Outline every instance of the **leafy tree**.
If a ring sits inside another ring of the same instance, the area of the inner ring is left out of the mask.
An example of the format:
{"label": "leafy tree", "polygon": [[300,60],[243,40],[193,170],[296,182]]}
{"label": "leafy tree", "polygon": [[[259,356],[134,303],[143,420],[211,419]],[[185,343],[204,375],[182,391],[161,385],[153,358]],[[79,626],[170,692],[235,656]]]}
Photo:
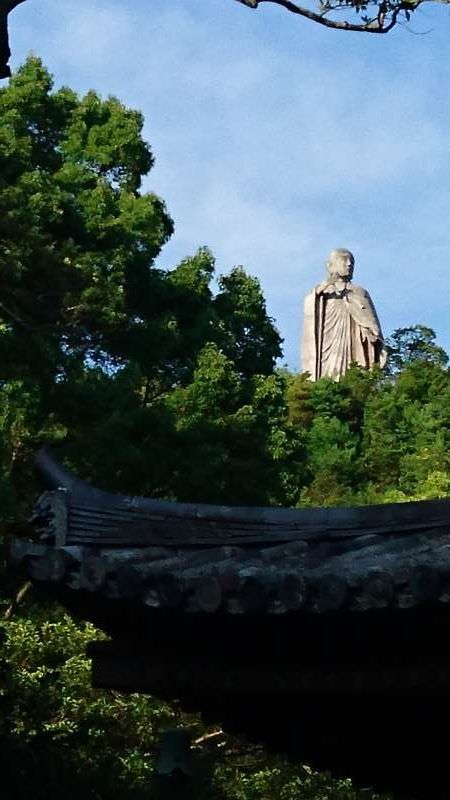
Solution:
{"label": "leafy tree", "polygon": [[[378,370],[365,371],[354,365],[339,383],[326,379],[311,383],[303,375],[287,377],[287,397],[291,422],[304,432],[306,452],[300,492],[300,504],[329,505],[389,502],[445,496],[448,492],[449,465],[448,461],[450,420],[449,372],[445,367],[447,355],[435,342],[433,332],[430,348],[408,351],[393,379]],[[424,326],[416,326],[413,331],[422,331]]]}
{"label": "leafy tree", "polygon": [[[170,271],[157,270],[153,262],[174,228],[162,201],[152,193],[140,194],[141,179],[154,165],[151,150],[141,137],[142,117],[112,97],[104,101],[91,91],[82,99],[69,89],[53,90],[51,77],[39,59],[31,57],[0,93],[0,289],[0,380],[5,402],[0,424],[4,445],[3,475],[17,490],[17,496],[29,497],[23,489],[31,478],[30,457],[40,439],[64,443],[66,456],[87,478],[113,489],[175,497],[194,485],[196,499],[237,499],[246,482],[238,479],[259,459],[272,422],[260,411],[245,428],[243,407],[251,406],[256,375],[271,375],[282,342],[267,312],[260,284],[240,267],[219,279],[219,291],[215,296],[211,288],[215,267],[212,253],[204,247]],[[186,442],[187,429],[200,435],[202,424],[215,441],[217,463],[235,465],[235,481],[220,478],[221,490],[205,479],[203,454]],[[235,393],[225,382],[221,398],[223,407],[213,406],[217,424],[206,421],[216,367],[213,351],[234,377]],[[269,458],[273,487],[264,479],[256,501],[278,496],[276,473]],[[191,400],[175,408],[177,394],[169,401],[170,392],[184,388]]]}
{"label": "leafy tree", "polygon": [[81,100],[68,88],[53,92],[51,77],[37,58],[30,58],[0,94],[0,231],[1,319],[6,345],[14,335],[13,347],[27,349],[30,374],[49,384],[89,358],[101,362],[105,351],[118,361],[127,355],[117,331],[131,335],[141,325],[135,288],[138,281],[141,294],[151,297],[154,280],[148,268],[174,229],[161,200],[153,194],[138,194],[142,175],[149,171],[154,161],[148,145],[140,138],[143,121],[140,113],[127,110],[114,98],[103,101],[92,91]]}
{"label": "leafy tree", "polygon": [[38,58],[31,57],[0,94],[0,387],[4,400],[0,424],[7,452],[2,471],[6,478],[20,474],[27,457],[27,447],[40,438],[61,438],[67,431],[58,416],[58,407],[67,385],[78,384],[89,375],[86,365],[111,370],[127,362],[130,339],[141,337],[157,363],[158,339],[153,333],[151,319],[145,324],[140,320],[135,287],[139,280],[140,293],[157,301],[158,273],[149,268],[174,227],[161,200],[153,194],[139,194],[141,176],[153,166],[152,152],[141,137],[142,119],[139,113],[127,110],[113,97],[103,102],[93,91],[80,100],[70,89],[52,90],[52,79]]}
{"label": "leafy tree", "polygon": [[327,505],[347,504],[361,501],[355,498],[355,492],[359,491],[364,478],[364,460],[363,447],[366,406],[370,398],[377,394],[383,381],[382,374],[377,368],[368,372],[355,364],[339,383],[327,378],[315,382],[309,381],[304,374],[291,378],[288,383],[287,396],[291,422],[304,430],[305,444],[305,465],[303,486],[299,486],[300,494],[300,504]]}
{"label": "leafy tree", "polygon": [[317,415],[312,423],[307,440],[307,463],[313,478],[312,482],[302,496],[303,501],[317,505],[337,505],[348,500],[349,491],[358,479],[358,436],[352,433],[348,424],[333,416],[328,417]]}
{"label": "leafy tree", "polygon": [[388,357],[388,367],[391,374],[396,374],[412,362],[428,363],[443,367],[448,363],[448,357],[443,348],[436,344],[436,333],[430,328],[422,324],[408,327],[396,329],[387,341]]}
{"label": "leafy tree", "polygon": [[231,502],[239,504],[284,504],[294,502],[298,493],[298,473],[294,482],[291,478],[292,471],[301,469],[304,462],[304,450],[302,436],[287,420],[284,379],[277,375],[255,375],[248,381],[243,381],[237,366],[214,344],[208,344],[200,354],[192,382],[175,390],[167,397],[166,407],[171,410],[179,435],[175,444],[177,457],[173,487],[174,495],[184,500],[203,499],[212,502]]}
{"label": "leafy tree", "polygon": [[[74,800],[81,795],[90,798],[125,798],[150,780],[159,730],[175,723],[176,711],[160,701],[137,695],[124,699],[116,693],[95,690],[91,688],[90,663],[85,654],[86,645],[102,636],[92,625],[77,623],[56,607],[28,603],[24,606],[27,614],[11,617],[0,620],[0,632],[3,638],[0,695],[0,731],[2,746],[0,757],[4,798],[22,800],[32,791],[34,797],[43,800],[51,795]],[[181,718],[187,724],[199,727],[198,722]]]}
{"label": "leafy tree", "polygon": [[371,397],[366,407],[363,434],[363,445],[365,472],[368,482],[378,487],[381,492],[392,486],[396,487],[399,477],[402,456],[407,452],[410,430],[406,420],[405,409],[407,401],[403,394],[392,385],[386,384],[382,389]]}
{"label": "leafy tree", "polygon": [[258,280],[247,275],[241,266],[232,270],[230,274],[221,277],[219,281],[219,292],[215,300],[215,307],[220,323],[220,328],[223,332],[223,340],[219,341],[225,353],[233,359],[240,374],[245,377],[260,374],[269,374],[273,372],[277,358],[282,355],[281,346],[282,340],[271,319],[267,315],[265,300]]}
{"label": "leafy tree", "polygon": [[90,684],[90,663],[85,654],[85,646],[102,635],[89,624],[77,623],[54,605],[39,603],[28,594],[12,615],[11,608],[0,596],[0,633],[3,643],[0,665],[0,716],[2,796],[6,800],[27,800],[31,795],[38,800],[47,800],[48,796],[77,800],[80,796],[89,800],[165,800],[168,796],[168,786],[159,786],[153,775],[159,735],[168,726],[189,728],[197,741],[194,753],[194,774],[183,795],[196,800],[266,800],[271,797],[289,800],[381,800],[380,796],[368,789],[357,790],[348,779],[335,780],[328,774],[318,774],[308,767],[290,764],[250,744],[221,735],[202,739],[209,731],[196,716],[181,713],[177,707],[146,696],[93,689]]}

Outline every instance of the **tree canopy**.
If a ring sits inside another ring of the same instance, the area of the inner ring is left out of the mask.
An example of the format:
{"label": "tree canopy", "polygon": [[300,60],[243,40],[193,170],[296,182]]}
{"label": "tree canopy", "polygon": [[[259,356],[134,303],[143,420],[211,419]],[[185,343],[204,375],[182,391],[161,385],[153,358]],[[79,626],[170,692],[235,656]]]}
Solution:
{"label": "tree canopy", "polygon": [[436,344],[434,331],[423,324],[397,329],[387,341],[387,346],[389,357],[388,367],[391,374],[398,374],[406,366],[412,362],[432,363],[444,367],[448,362],[448,357],[443,348]]}
{"label": "tree canopy", "polygon": [[[252,491],[260,501],[270,501],[272,458],[263,457],[272,433],[268,421],[274,403],[284,406],[282,386],[272,375],[282,340],[268,315],[260,284],[240,267],[219,278],[217,294],[210,289],[215,272],[214,256],[204,247],[171,270],[158,270],[153,262],[174,228],[163,201],[153,193],[140,193],[141,179],[154,165],[151,150],[141,137],[142,117],[113,98],[103,100],[91,91],[82,99],[66,87],[54,92],[51,77],[38,58],[32,56],[0,93],[0,391],[2,396],[3,474],[6,482],[21,474],[33,447],[43,438],[67,443],[69,456],[95,480],[131,490],[175,497],[190,492],[201,500],[203,471],[209,459],[210,499],[225,500],[233,473],[238,500],[251,502]],[[247,439],[254,442],[254,464],[231,454]],[[112,460],[111,441],[116,443]]]}

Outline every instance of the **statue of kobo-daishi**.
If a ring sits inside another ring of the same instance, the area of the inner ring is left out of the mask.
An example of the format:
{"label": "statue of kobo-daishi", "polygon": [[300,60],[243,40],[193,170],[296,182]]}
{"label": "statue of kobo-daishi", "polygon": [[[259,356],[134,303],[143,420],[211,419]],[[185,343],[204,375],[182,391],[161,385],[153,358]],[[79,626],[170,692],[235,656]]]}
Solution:
{"label": "statue of kobo-daishi", "polygon": [[311,380],[315,381],[322,377],[330,377],[338,381],[353,362],[369,369],[376,363],[382,367],[386,364],[387,354],[379,321],[372,301],[368,292],[363,288],[352,283],[354,267],[354,257],[348,249],[336,249],[331,252],[327,264],[328,277],[305,297],[302,345],[302,361],[303,371],[309,372]]}

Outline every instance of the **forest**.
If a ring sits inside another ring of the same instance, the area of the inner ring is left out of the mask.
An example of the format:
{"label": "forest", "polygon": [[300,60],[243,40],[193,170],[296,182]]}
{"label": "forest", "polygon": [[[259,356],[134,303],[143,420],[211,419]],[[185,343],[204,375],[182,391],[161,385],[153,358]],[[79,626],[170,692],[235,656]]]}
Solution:
{"label": "forest", "polygon": [[[282,366],[282,336],[268,313],[261,284],[240,265],[217,276],[213,252],[203,246],[168,271],[157,267],[157,257],[175,229],[163,199],[140,189],[155,160],[151,149],[142,137],[143,117],[111,96],[105,100],[92,91],[81,97],[69,88],[54,89],[52,77],[39,58],[31,56],[0,92],[0,529],[5,554],[8,536],[26,534],[26,523],[40,489],[32,463],[40,444],[51,443],[61,460],[83,478],[109,490],[169,499],[242,505],[303,506],[359,505],[447,497],[450,493],[450,374],[447,356],[430,328],[419,321],[388,336],[389,366],[385,371],[352,367],[340,383],[324,379],[315,382]],[[152,772],[159,730],[183,723],[195,732],[198,765],[192,797],[219,800],[295,800],[374,800],[375,792],[272,756],[249,744],[211,733],[198,719],[155,699],[91,689],[85,646],[102,634],[42,600],[10,573],[3,558],[1,586],[0,718],[2,777],[12,799],[29,797],[147,798],[159,796]]]}

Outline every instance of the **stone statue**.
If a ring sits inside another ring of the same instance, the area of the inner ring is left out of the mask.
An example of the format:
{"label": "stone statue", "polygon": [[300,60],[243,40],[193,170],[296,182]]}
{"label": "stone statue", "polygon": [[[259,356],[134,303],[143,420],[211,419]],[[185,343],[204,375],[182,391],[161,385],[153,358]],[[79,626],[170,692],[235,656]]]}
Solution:
{"label": "stone statue", "polygon": [[370,296],[366,290],[352,283],[354,260],[352,253],[346,249],[332,250],[327,265],[328,277],[305,297],[302,348],[302,361],[303,371],[308,371],[313,381],[326,376],[338,380],[343,376],[352,363],[356,363],[368,369],[378,363],[382,368],[386,362],[387,355],[379,321]]}

